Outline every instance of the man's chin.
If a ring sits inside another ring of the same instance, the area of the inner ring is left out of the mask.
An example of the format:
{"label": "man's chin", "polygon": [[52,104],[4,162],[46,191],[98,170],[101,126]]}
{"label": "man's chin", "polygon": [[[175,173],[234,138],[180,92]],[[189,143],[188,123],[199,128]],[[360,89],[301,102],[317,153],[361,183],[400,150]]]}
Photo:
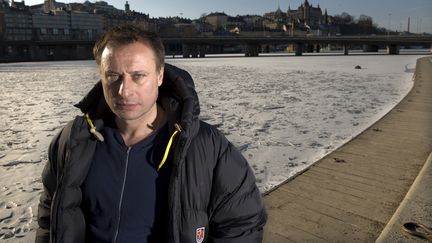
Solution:
{"label": "man's chin", "polygon": [[139,119],[140,116],[137,114],[133,112],[122,111],[118,111],[115,113],[116,115],[119,119],[127,121],[128,120],[135,120]]}

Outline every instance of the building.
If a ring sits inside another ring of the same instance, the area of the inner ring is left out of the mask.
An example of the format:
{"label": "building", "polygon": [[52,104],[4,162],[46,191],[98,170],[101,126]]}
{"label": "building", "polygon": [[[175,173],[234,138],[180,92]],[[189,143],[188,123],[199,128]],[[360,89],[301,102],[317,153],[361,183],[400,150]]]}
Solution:
{"label": "building", "polygon": [[77,40],[93,40],[95,41],[104,33],[103,18],[101,15],[94,14],[90,14],[86,12],[70,12],[70,17],[71,21],[70,23],[70,27],[72,31],[72,39]]}
{"label": "building", "polygon": [[68,40],[71,38],[70,31],[71,28],[70,23],[70,17],[67,12],[61,11],[54,11],[56,12],[46,13],[40,12],[32,14],[33,29],[35,34],[34,39],[43,41],[44,40]]}
{"label": "building", "polygon": [[274,12],[272,12],[264,14],[262,23],[264,28],[267,30],[279,31],[283,31],[284,30],[284,26],[289,22],[287,13],[283,12],[278,6],[278,9]]}
{"label": "building", "polygon": [[262,29],[262,16],[256,15],[243,15],[241,17],[245,23],[245,29],[249,31],[260,30]]}
{"label": "building", "polygon": [[28,57],[30,52],[28,45],[31,41],[33,37],[32,26],[32,20],[30,12],[21,4],[16,4],[12,1],[10,7],[4,0],[0,5],[0,59],[3,59],[5,57],[10,57],[16,59],[23,57]]}
{"label": "building", "polygon": [[31,6],[26,6],[24,1],[16,2],[13,0],[0,0],[0,59],[5,61],[42,60],[86,59],[91,58],[91,50],[95,41],[108,29],[114,26],[132,22],[155,29],[156,25],[150,23],[148,14],[139,13],[131,10],[128,1],[126,1],[124,10],[118,9],[104,1],[86,1],[83,3],[73,3],[67,4],[50,0],[44,0],[44,3]]}
{"label": "building", "polygon": [[288,9],[287,14],[290,20],[295,22],[302,23],[312,29],[317,29],[322,21],[323,19],[323,15],[320,6],[314,7],[310,4],[309,4],[308,0],[305,0],[304,3],[295,10]]}
{"label": "building", "polygon": [[226,30],[226,28],[228,20],[228,15],[222,12],[223,13],[217,12],[213,13],[212,13],[206,16],[205,17],[205,21],[213,26],[213,31],[222,31]]}
{"label": "building", "polygon": [[134,23],[148,27],[151,26],[149,19],[149,15],[132,11],[127,13],[126,12],[119,14],[121,13],[105,14],[101,15],[103,19],[103,27],[104,31],[105,31],[115,26],[116,26],[128,23]]}
{"label": "building", "polygon": [[239,32],[244,29],[245,29],[246,24],[242,17],[238,17],[240,16],[235,17],[231,17],[229,16],[227,20],[226,28],[229,32],[239,34]]}
{"label": "building", "polygon": [[203,35],[212,35],[213,33],[213,26],[205,21],[205,18],[199,18],[201,19],[194,20],[192,23],[202,36]]}
{"label": "building", "polygon": [[30,41],[32,38],[32,20],[30,12],[26,9],[21,7],[21,5],[18,9],[14,3],[11,7],[0,9],[0,33],[2,33],[3,40],[8,41]]}

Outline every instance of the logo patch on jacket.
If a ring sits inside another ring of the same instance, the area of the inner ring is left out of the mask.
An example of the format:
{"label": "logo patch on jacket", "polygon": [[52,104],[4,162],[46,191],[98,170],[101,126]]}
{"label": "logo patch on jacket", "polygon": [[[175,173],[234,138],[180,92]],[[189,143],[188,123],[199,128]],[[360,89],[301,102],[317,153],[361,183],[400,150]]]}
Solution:
{"label": "logo patch on jacket", "polygon": [[196,242],[198,243],[202,243],[204,239],[205,235],[205,227],[199,227],[201,228],[197,228],[196,231]]}

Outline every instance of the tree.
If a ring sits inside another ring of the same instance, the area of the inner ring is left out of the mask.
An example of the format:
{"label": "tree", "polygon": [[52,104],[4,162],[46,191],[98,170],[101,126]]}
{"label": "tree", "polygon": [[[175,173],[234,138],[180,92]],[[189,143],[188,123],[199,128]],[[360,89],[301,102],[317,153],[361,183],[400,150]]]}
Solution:
{"label": "tree", "polygon": [[362,14],[359,18],[357,22],[360,25],[366,27],[370,27],[374,24],[373,23],[372,17]]}
{"label": "tree", "polygon": [[373,28],[373,21],[371,17],[363,14],[361,14],[357,22],[359,28],[363,34],[372,34]]}
{"label": "tree", "polygon": [[341,25],[345,25],[354,23],[354,17],[349,14],[345,12],[344,12],[340,15],[335,15],[333,18],[333,22],[336,24]]}

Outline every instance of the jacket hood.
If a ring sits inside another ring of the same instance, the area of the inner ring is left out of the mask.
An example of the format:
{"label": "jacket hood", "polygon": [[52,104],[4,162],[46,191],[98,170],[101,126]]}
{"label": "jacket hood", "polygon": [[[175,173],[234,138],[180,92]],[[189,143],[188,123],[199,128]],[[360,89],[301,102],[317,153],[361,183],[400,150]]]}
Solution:
{"label": "jacket hood", "polygon": [[[192,78],[188,72],[184,70],[169,64],[165,64],[163,82],[159,89],[158,103],[165,111],[168,115],[168,120],[171,130],[176,122],[182,127],[182,132],[183,136],[192,136],[197,133],[199,126],[199,115],[200,111],[199,100],[196,92],[194,83]],[[103,93],[103,88],[100,80],[79,103],[75,104],[75,107],[79,108],[82,112],[86,114],[88,113],[92,120],[101,119],[114,115],[113,114],[106,102]]]}

